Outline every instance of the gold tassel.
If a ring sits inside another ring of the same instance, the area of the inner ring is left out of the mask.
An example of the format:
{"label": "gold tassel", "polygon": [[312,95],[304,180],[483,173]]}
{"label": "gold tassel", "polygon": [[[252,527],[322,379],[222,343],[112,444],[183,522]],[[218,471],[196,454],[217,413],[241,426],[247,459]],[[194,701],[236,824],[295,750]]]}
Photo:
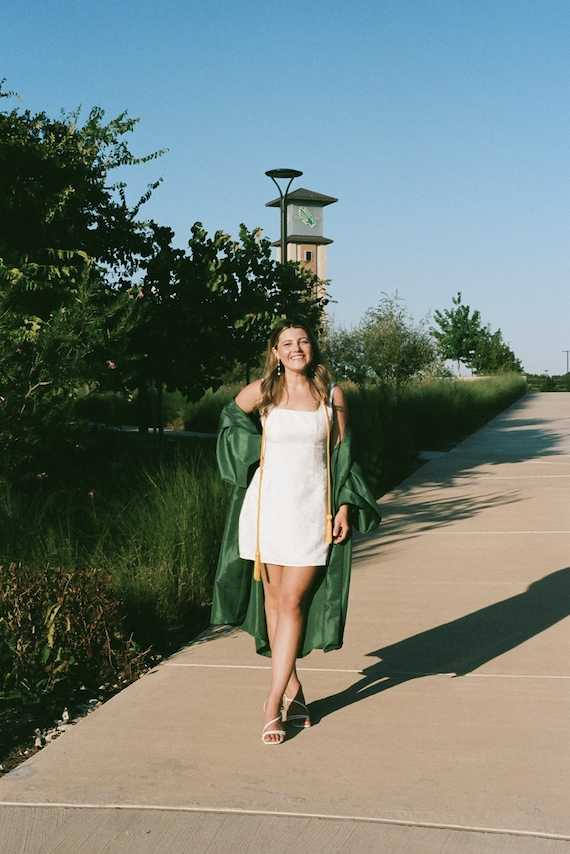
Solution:
{"label": "gold tassel", "polygon": [[331,467],[331,426],[326,403],[323,399],[323,405],[326,423],[327,433],[327,504],[326,527],[325,538],[328,545],[333,543],[332,529],[333,527],[332,522],[333,518],[332,513],[332,490]]}
{"label": "gold tassel", "polygon": [[260,457],[258,494],[257,515],[256,538],[256,547],[253,576],[255,581],[261,581],[261,571],[260,548],[259,542],[260,540],[260,525],[261,503],[261,492],[263,473],[264,460],[265,442],[265,431],[267,416],[265,416],[263,420]]}

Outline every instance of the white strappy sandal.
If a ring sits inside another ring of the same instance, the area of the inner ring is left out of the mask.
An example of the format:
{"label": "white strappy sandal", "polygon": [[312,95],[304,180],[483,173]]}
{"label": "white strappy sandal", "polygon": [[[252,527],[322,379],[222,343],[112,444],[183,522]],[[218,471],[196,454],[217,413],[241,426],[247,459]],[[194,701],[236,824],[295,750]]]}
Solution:
{"label": "white strappy sandal", "polygon": [[[286,738],[286,732],[282,729],[266,729],[278,721],[282,721],[281,715],[280,715],[269,722],[263,727],[261,739],[264,744],[270,746],[282,744]],[[283,736],[278,740],[267,740],[266,737],[270,735],[276,735]]]}
{"label": "white strappy sandal", "polygon": [[[287,704],[288,702],[286,717],[286,722],[292,724],[290,725],[296,728],[307,728],[311,726],[310,718],[310,714],[306,704],[301,701],[294,698],[288,698],[286,694],[284,694],[284,699]],[[305,714],[290,714],[290,710],[293,703],[294,703],[301,707],[305,710]],[[306,721],[303,723],[295,723],[296,720]],[[308,719],[310,723],[306,723]]]}

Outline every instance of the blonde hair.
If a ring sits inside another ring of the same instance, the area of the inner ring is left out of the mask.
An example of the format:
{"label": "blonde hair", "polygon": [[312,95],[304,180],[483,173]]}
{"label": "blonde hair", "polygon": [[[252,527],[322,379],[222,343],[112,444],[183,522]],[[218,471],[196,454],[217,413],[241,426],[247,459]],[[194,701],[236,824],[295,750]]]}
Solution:
{"label": "blonde hair", "polygon": [[327,402],[330,394],[331,375],[322,355],[316,336],[310,327],[302,321],[294,319],[280,320],[273,329],[268,340],[265,367],[261,382],[261,398],[258,408],[261,416],[271,407],[279,404],[285,392],[285,379],[284,372],[278,373],[279,360],[272,350],[277,346],[281,334],[285,329],[300,328],[305,332],[311,346],[312,358],[307,377],[316,400]]}

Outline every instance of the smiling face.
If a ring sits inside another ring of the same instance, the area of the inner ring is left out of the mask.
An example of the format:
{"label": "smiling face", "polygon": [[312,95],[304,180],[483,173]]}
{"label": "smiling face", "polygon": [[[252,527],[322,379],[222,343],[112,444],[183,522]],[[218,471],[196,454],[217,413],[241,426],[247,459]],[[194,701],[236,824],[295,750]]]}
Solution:
{"label": "smiling face", "polygon": [[285,369],[290,370],[296,373],[304,373],[310,366],[312,359],[312,347],[307,333],[302,328],[292,327],[283,330],[280,335],[277,344],[272,350],[277,359],[280,359]]}

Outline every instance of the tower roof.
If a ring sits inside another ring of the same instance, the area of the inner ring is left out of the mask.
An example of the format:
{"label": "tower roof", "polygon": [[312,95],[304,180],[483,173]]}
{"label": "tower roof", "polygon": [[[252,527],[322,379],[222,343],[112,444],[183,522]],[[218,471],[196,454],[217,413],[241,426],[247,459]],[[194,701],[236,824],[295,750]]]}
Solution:
{"label": "tower roof", "polygon": [[[303,235],[294,234],[290,235],[287,235],[287,243],[303,244],[310,245],[328,245],[334,242],[332,239],[317,235],[309,235],[305,234]],[[281,246],[281,241],[279,240],[271,243],[271,245],[277,247]]]}
{"label": "tower roof", "polygon": [[[321,206],[325,206],[338,201],[337,198],[315,192],[304,188],[300,188],[292,192],[287,195],[287,202],[303,202],[310,203]],[[266,206],[275,207],[280,207],[281,199],[278,198],[266,203]]]}

